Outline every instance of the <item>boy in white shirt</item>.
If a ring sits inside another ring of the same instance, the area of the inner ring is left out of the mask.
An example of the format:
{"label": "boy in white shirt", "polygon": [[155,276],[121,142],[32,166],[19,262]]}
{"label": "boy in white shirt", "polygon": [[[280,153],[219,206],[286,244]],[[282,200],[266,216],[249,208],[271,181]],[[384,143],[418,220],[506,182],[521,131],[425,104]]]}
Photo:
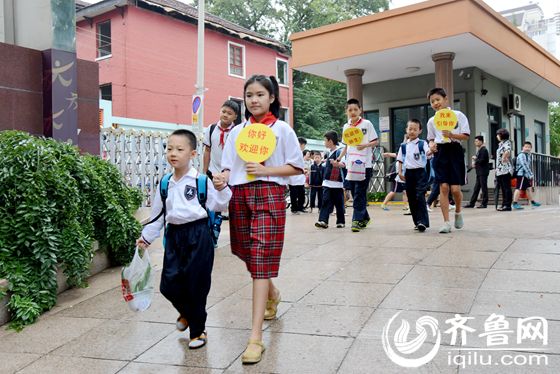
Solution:
{"label": "boy in white shirt", "polygon": [[428,142],[417,138],[423,129],[420,121],[416,119],[410,119],[407,124],[407,132],[408,140],[400,146],[397,158],[397,163],[398,177],[406,182],[406,191],[410,210],[416,231],[424,232],[429,226],[429,217],[425,197],[428,185],[428,174],[426,170],[427,159],[429,152]]}
{"label": "boy in white shirt", "polygon": [[[137,241],[137,245],[145,250],[160,235],[161,229],[165,226],[165,249],[160,291],[173,305],[179,313],[176,324],[177,330],[184,331],[190,327],[190,337],[189,348],[194,349],[204,346],[208,338],[205,329],[206,316],[206,303],[211,283],[211,275],[214,257],[214,246],[208,223],[208,213],[198,200],[197,181],[199,174],[192,164],[192,160],[196,155],[196,137],[190,130],[176,130],[170,135],[167,145],[167,160],[174,169],[173,175],[169,180],[167,195],[163,204],[159,189],[156,193],[152,209],[151,222],[144,227],[141,237]],[[206,209],[213,211],[222,211],[226,208],[232,194],[228,186],[223,186],[218,192],[212,183],[207,183]]]}

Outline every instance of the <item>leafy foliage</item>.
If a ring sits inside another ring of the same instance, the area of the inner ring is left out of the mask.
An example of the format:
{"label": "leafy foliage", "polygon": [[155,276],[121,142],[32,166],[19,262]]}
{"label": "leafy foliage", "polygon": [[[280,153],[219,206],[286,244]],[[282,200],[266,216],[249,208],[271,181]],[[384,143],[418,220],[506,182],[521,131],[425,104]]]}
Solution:
{"label": "leafy foliage", "polygon": [[560,105],[557,103],[550,103],[549,106],[549,113],[550,135],[550,146],[551,150],[550,151],[551,155],[560,156]]}
{"label": "leafy foliage", "polygon": [[[207,11],[256,32],[289,44],[289,38],[291,34],[365,15],[372,14],[389,7],[389,0],[277,0],[272,2],[260,0],[205,0]],[[301,72],[294,71],[293,79],[294,93],[294,128],[298,135],[309,138],[321,139],[323,134],[328,130],[341,129],[341,125],[346,121],[344,106],[346,99],[346,84],[333,81]]]}
{"label": "leafy foliage", "polygon": [[19,329],[33,322],[44,311],[53,307],[56,302],[57,286],[57,266],[61,266],[71,286],[83,287],[92,257],[92,242],[96,238],[107,251],[115,264],[125,263],[131,258],[135,240],[140,230],[140,225],[135,220],[132,213],[140,206],[141,192],[125,186],[117,168],[93,156],[80,156],[76,148],[52,139],[37,138],[23,132],[7,131],[0,133],[0,256],[0,278],[8,278],[11,297],[8,305],[12,314],[11,328]]}

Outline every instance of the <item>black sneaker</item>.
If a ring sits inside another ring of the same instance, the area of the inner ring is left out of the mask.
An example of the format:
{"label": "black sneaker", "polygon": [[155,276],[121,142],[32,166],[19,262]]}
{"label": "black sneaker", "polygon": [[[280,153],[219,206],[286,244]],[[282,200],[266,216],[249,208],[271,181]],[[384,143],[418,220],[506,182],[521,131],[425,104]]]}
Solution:
{"label": "black sneaker", "polygon": [[426,226],[423,224],[421,223],[417,225],[418,231],[420,232],[424,232],[426,230]]}
{"label": "black sneaker", "polygon": [[365,229],[368,225],[370,223],[370,219],[364,219],[366,220],[358,221],[358,224],[361,229]]}
{"label": "black sneaker", "polygon": [[357,232],[361,231],[360,221],[352,221],[351,231],[353,232]]}

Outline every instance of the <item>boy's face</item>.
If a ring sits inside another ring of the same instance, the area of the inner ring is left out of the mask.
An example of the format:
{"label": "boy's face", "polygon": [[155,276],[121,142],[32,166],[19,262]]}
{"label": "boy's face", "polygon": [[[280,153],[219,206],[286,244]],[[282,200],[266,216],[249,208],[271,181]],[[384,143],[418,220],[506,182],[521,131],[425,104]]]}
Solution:
{"label": "boy's face", "polygon": [[531,153],[532,149],[532,145],[528,144],[524,144],[523,148],[523,152],[527,153]]}
{"label": "boy's face", "polygon": [[305,149],[306,145],[305,143],[299,143],[300,147],[300,150],[303,151]]}
{"label": "boy's face", "polygon": [[314,157],[314,161],[316,164],[320,164],[322,159],[320,154],[315,154]]}
{"label": "boy's face", "polygon": [[224,106],[221,109],[220,115],[220,119],[221,123],[228,126],[234,121],[237,119],[237,116],[233,109],[229,108],[231,107]]}
{"label": "boy's face", "polygon": [[475,139],[474,143],[476,147],[480,147],[483,143],[481,140],[477,139]]}
{"label": "boy's face", "polygon": [[429,97],[430,104],[433,110],[437,112],[438,110],[443,109],[448,107],[448,98],[444,97],[439,94],[434,94]]}
{"label": "boy's face", "polygon": [[191,149],[187,136],[177,135],[173,135],[169,137],[167,145],[167,159],[169,163],[173,168],[178,169],[183,169],[188,167],[190,163],[191,159],[195,157],[197,153],[196,150]]}
{"label": "boy's face", "polygon": [[325,147],[330,149],[331,148],[333,144],[332,141],[326,138],[324,138],[324,145]]}
{"label": "boy's face", "polygon": [[407,135],[409,140],[413,140],[417,138],[421,132],[420,127],[417,123],[409,121],[407,124]]}
{"label": "boy's face", "polygon": [[352,122],[356,122],[361,114],[361,110],[360,107],[356,104],[351,104],[346,108],[346,112],[348,119],[352,120]]}

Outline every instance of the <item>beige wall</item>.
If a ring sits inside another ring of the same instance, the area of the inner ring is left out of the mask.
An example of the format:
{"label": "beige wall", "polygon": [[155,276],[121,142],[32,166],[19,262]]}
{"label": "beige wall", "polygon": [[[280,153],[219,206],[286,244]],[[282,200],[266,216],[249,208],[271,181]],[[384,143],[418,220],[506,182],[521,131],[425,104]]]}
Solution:
{"label": "beige wall", "polygon": [[52,26],[51,0],[17,0],[14,3],[15,45],[42,51],[52,48],[53,41]]}

